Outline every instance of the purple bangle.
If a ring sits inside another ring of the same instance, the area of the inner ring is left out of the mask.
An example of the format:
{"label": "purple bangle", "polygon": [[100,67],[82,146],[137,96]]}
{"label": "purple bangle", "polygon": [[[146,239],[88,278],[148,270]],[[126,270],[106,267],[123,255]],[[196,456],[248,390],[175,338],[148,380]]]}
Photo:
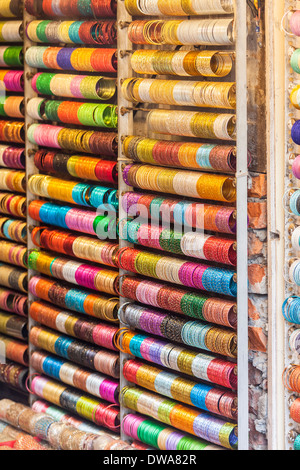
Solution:
{"label": "purple bangle", "polygon": [[193,275],[193,282],[195,287],[200,289],[201,290],[206,290],[203,285],[202,280],[204,272],[205,272],[208,267],[209,266],[198,265]]}
{"label": "purple bangle", "polygon": [[184,435],[178,432],[171,432],[173,433],[169,435],[166,441],[166,449],[169,450],[177,450],[178,442],[179,444],[180,440],[184,437]]}
{"label": "purple bangle", "polygon": [[135,165],[131,164],[129,165],[127,165],[124,169],[122,174],[123,178],[123,182],[124,181],[126,185],[131,186],[130,182],[128,180],[128,174],[131,168],[132,167]]}
{"label": "purple bangle", "polygon": [[185,262],[180,268],[178,272],[178,276],[182,284],[191,287],[195,287],[194,282],[194,273],[198,266],[196,263],[189,262]]}
{"label": "purple bangle", "polygon": [[64,70],[75,70],[71,63],[71,57],[72,53],[77,49],[75,48],[61,48],[57,54],[56,60],[59,67]]}
{"label": "purple bangle", "polygon": [[71,81],[70,89],[72,94],[75,98],[84,99],[85,99],[80,90],[80,86],[83,79],[84,78],[88,77],[83,75],[84,76],[76,75]]}

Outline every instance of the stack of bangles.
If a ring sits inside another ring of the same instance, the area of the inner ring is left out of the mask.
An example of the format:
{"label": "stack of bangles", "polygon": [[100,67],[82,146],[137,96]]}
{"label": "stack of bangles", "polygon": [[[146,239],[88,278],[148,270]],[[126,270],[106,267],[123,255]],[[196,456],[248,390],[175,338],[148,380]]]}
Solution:
{"label": "stack of bangles", "polygon": [[12,121],[0,120],[0,140],[5,142],[9,142],[18,143],[24,144],[25,140],[25,135],[24,122]]}
{"label": "stack of bangles", "polygon": [[[27,136],[29,141],[34,144],[41,146],[89,153],[99,155],[111,156],[115,157],[117,154],[117,134],[110,132],[101,132],[89,130],[85,130],[73,129],[56,126],[45,124],[32,124],[28,129]],[[0,136],[1,134],[1,126],[0,128]]]}
{"label": "stack of bangles", "polygon": [[122,209],[131,217],[135,217],[139,214],[145,220],[150,222],[153,220],[176,224],[176,227],[189,227],[230,234],[236,234],[236,211],[234,207],[228,207],[201,203],[177,199],[161,197],[153,194],[134,192],[126,192],[121,198]]}
{"label": "stack of bangles", "polygon": [[182,260],[178,258],[174,258],[126,247],[119,250],[117,257],[117,263],[119,268],[142,275],[185,286],[231,296],[236,296],[237,292],[236,276],[234,272],[227,269],[208,266],[209,265],[199,264]]}
{"label": "stack of bangles", "polygon": [[27,328],[27,319],[22,318],[19,316],[14,315],[4,312],[0,312],[0,332],[6,335],[10,336],[14,338],[23,340],[27,339],[28,335]]}
{"label": "stack of bangles", "polygon": [[284,302],[282,308],[282,313],[286,321],[300,325],[300,297],[296,296],[289,296]]}
{"label": "stack of bangles", "polygon": [[0,68],[0,90],[3,90],[13,92],[23,92],[24,90],[24,72],[22,71],[6,70],[1,70]]}
{"label": "stack of bangles", "polygon": [[289,277],[290,281],[294,283],[298,286],[300,286],[300,259],[295,259],[297,260],[293,261],[289,269]]}
{"label": "stack of bangles", "polygon": [[114,337],[117,331],[117,327],[94,321],[89,319],[83,318],[70,312],[62,310],[56,307],[48,305],[43,302],[32,302],[29,312],[32,319],[44,325],[62,333],[66,333],[71,336],[96,345],[104,347],[111,350],[116,350],[114,343]]}
{"label": "stack of bangles", "polygon": [[31,344],[46,351],[78,364],[82,367],[86,367],[115,378],[119,377],[119,355],[118,353],[103,349],[102,350],[93,345],[84,343],[64,335],[59,335],[57,332],[40,327],[34,327],[30,330],[29,339]]}
{"label": "stack of bangles", "polygon": [[147,127],[150,132],[161,134],[182,136],[193,137],[197,137],[203,139],[214,139],[227,140],[231,141],[236,139],[236,116],[232,114],[207,113],[195,111],[172,110],[160,109],[152,109],[147,116]]}
{"label": "stack of bangles", "polygon": [[31,233],[31,237],[34,244],[38,247],[48,250],[72,256],[76,258],[85,259],[97,263],[115,267],[114,258],[118,249],[118,244],[110,243],[87,237],[73,235],[72,232],[65,232],[57,230],[52,230],[47,227],[39,227],[34,228]]}
{"label": "stack of bangles", "polygon": [[294,215],[299,216],[300,214],[300,190],[294,190],[291,195],[290,197],[289,206],[291,211]]}
{"label": "stack of bangles", "polygon": [[234,109],[236,106],[236,90],[235,83],[229,82],[219,82],[172,80],[149,79],[137,78],[129,78],[123,81],[121,89],[123,95],[127,101],[171,105],[190,106],[209,107],[229,109]]}
{"label": "stack of bangles", "polygon": [[126,329],[121,329],[115,337],[115,342],[118,349],[124,353],[128,354],[176,371],[210,382],[232,389],[237,389],[236,364],[219,358],[216,356],[209,355],[188,350],[165,341],[156,339],[150,336],[146,336]]}
{"label": "stack of bangles", "polygon": [[25,169],[25,148],[13,147],[6,145],[0,145],[0,166],[5,167],[17,169]]}
{"label": "stack of bangles", "polygon": [[128,27],[128,37],[131,42],[135,44],[167,45],[189,45],[193,46],[206,45],[212,46],[219,45],[229,46],[234,44],[233,29],[233,18],[223,19],[210,18],[212,19],[182,20],[138,20],[132,21]]}
{"label": "stack of bangles", "polygon": [[26,183],[26,175],[24,171],[12,170],[4,168],[5,169],[0,169],[0,190],[6,190],[16,192],[25,193]]}
{"label": "stack of bangles", "polygon": [[299,92],[299,85],[298,85],[294,87],[290,95],[290,99],[291,103],[295,108],[299,110],[300,109]]}
{"label": "stack of bangles", "polygon": [[0,382],[5,383],[13,387],[21,390],[25,392],[27,391],[26,387],[26,383],[28,375],[28,368],[26,368],[13,362],[9,362],[6,364],[0,364]]}
{"label": "stack of bangles", "polygon": [[[81,47],[77,48],[41,46],[32,46],[25,52],[25,60],[28,66],[33,68],[72,71],[110,73],[117,73],[117,50],[108,48],[85,48]],[[3,66],[10,65],[15,65],[3,63]]]}
{"label": "stack of bangles", "polygon": [[18,20],[14,20],[16,21],[1,21],[0,24],[0,42],[13,43],[22,42],[23,38],[22,39],[23,33],[23,26],[22,21]]}
{"label": "stack of bangles", "polygon": [[296,48],[293,53],[290,60],[290,64],[293,71],[299,74],[300,72],[300,66],[299,62],[300,50],[299,48]]}
{"label": "stack of bangles", "polygon": [[103,182],[112,184],[116,184],[118,180],[117,162],[86,156],[82,156],[63,154],[53,151],[41,149],[34,154],[34,162],[36,167],[43,172],[58,174],[61,176],[72,176],[77,178]]}
{"label": "stack of bangles", "polygon": [[135,187],[145,190],[154,191],[216,201],[227,202],[234,202],[236,198],[235,180],[231,177],[220,175],[165,168],[149,165],[132,164],[124,167],[123,174],[123,180],[128,186]]}
{"label": "stack of bangles", "polygon": [[0,216],[0,236],[9,240],[12,240],[17,242],[26,244],[27,240],[27,224],[23,221]]}
{"label": "stack of bangles", "polygon": [[99,100],[104,101],[109,100],[114,96],[116,89],[116,80],[99,76],[74,75],[47,73],[37,73],[32,79],[31,83],[33,90],[42,95],[51,95],[73,98]]}
{"label": "stack of bangles", "polygon": [[25,343],[20,341],[14,340],[6,336],[0,335],[0,341],[5,347],[5,357],[10,360],[19,364],[26,366],[28,366],[29,361],[28,350],[28,345]]}
{"label": "stack of bangles", "polygon": [[138,244],[144,246],[172,253],[189,256],[194,258],[217,262],[218,263],[235,266],[237,262],[236,244],[235,240],[227,239],[190,231],[185,233],[167,229],[162,226],[150,224],[143,224],[136,221],[128,221],[123,226],[119,223],[119,234],[122,239],[134,244]]}
{"label": "stack of bangles", "polygon": [[46,275],[91,289],[111,294],[115,294],[116,292],[115,285],[118,278],[118,273],[119,272],[100,268],[90,265],[80,263],[67,258],[56,257],[48,253],[34,250],[29,254],[28,261],[29,268]]}
{"label": "stack of bangles", "polygon": [[225,356],[236,358],[237,354],[237,337],[235,332],[196,321],[191,321],[176,317],[176,316],[156,310],[149,309],[135,304],[124,304],[119,311],[119,315],[121,323],[135,329],[141,330],[159,337],[165,338],[171,341],[187,345],[197,349],[201,349]]}
{"label": "stack of bangles", "polygon": [[[44,405],[45,402],[39,400],[32,405],[33,410],[35,403],[42,404],[42,413],[45,413],[44,408],[47,408],[47,415],[52,413],[56,422],[49,425],[47,432],[47,440],[51,446],[51,449],[71,451],[99,451],[103,450],[112,451],[124,451],[133,450],[133,447],[126,442],[119,439],[117,435],[101,430],[96,426],[91,424],[89,425],[75,417],[68,415],[58,408],[54,406]],[[39,443],[37,450],[43,450],[38,447],[46,448],[45,450],[49,450],[43,442],[43,447]],[[58,422],[55,413],[59,413],[61,417],[60,422]],[[37,409],[41,408],[38,405]],[[30,448],[24,450],[30,450]]]}
{"label": "stack of bangles", "polygon": [[0,287],[0,309],[9,312],[25,317],[27,317],[28,310],[27,303],[27,296],[18,294],[17,292]]}
{"label": "stack of bangles", "polygon": [[[34,296],[54,304],[60,307],[69,309],[70,310],[114,323],[118,323],[118,313],[119,301],[118,297],[113,297],[111,298],[98,295],[74,288],[70,288],[62,284],[40,276],[33,276],[29,282],[29,290]],[[0,308],[1,306],[1,289],[0,291]]]}
{"label": "stack of bangles", "polygon": [[31,365],[38,373],[45,374],[50,377],[59,380],[68,385],[72,386],[112,403],[118,404],[119,385],[118,381],[87,370],[80,367],[75,366],[71,363],[40,351],[34,351],[31,357]]}
{"label": "stack of bangles", "polygon": [[133,52],[131,58],[131,65],[134,71],[139,74],[156,75],[194,76],[217,77],[225,77],[231,72],[233,65],[232,53],[225,51],[196,50],[188,51],[181,50],[169,51],[146,49],[141,49]]}
{"label": "stack of bangles", "polygon": [[40,20],[36,20],[28,23],[26,30],[27,37],[33,42],[40,43],[55,43],[76,44],[99,45],[115,45],[117,37],[116,25],[115,21],[62,21]]}
{"label": "stack of bangles", "polygon": [[290,407],[290,416],[293,421],[299,424],[300,422],[300,400],[299,398],[295,398]]}
{"label": "stack of bangles", "polygon": [[22,9],[22,5],[20,4],[19,0],[2,0],[1,3],[1,10],[0,17],[6,18],[10,18],[19,17],[21,14]]}
{"label": "stack of bangles", "polygon": [[124,406],[134,411],[142,413],[166,424],[173,426],[178,429],[189,433],[213,443],[229,449],[237,449],[237,427],[236,425],[195,409],[165,398],[153,393],[147,392],[137,387],[124,387],[120,394],[120,403]]}
{"label": "stack of bangles", "polygon": [[34,200],[29,204],[28,213],[34,220],[52,225],[53,225],[87,234],[96,235],[101,239],[107,239],[108,227],[112,228],[112,225],[115,221],[115,215],[100,215],[100,212],[89,211],[81,209],[73,208],[69,206],[61,206],[39,200]]}
{"label": "stack of bangles", "polygon": [[154,16],[182,16],[203,15],[232,13],[234,10],[234,4],[233,0],[227,0],[223,1],[217,0],[204,0],[200,1],[184,0],[178,0],[174,3],[167,0],[155,0],[150,3],[150,5],[146,2],[142,2],[138,0],[125,0],[125,6],[128,12],[133,16],[149,15]]}
{"label": "stack of bangles", "polygon": [[112,212],[114,208],[118,208],[117,195],[117,190],[111,188],[88,184],[86,183],[78,183],[50,176],[35,174],[30,177],[28,183],[28,188],[31,193],[43,197],[50,198],[74,204],[97,208],[103,208]]}
{"label": "stack of bangles", "polygon": [[[56,421],[69,424],[81,431],[82,431],[99,435],[103,437],[104,435],[107,436],[107,433],[98,427],[87,421],[83,421],[76,416],[71,414],[68,414],[62,409],[52,405],[42,400],[36,400],[33,404],[31,409],[36,412],[41,413],[45,413],[48,415],[53,417]],[[112,433],[109,433],[109,436],[113,438],[114,440],[118,440],[118,436]]]}
{"label": "stack of bangles", "polygon": [[15,290],[23,292],[27,292],[27,272],[23,270],[7,265],[0,263],[0,286],[11,288]]}
{"label": "stack of bangles", "polygon": [[125,435],[133,439],[140,441],[157,449],[164,450],[190,451],[194,450],[201,451],[221,450],[220,448],[212,444],[194,437],[189,434],[185,434],[177,430],[177,429],[165,426],[155,420],[151,420],[139,414],[127,414],[122,421],[122,429]]}
{"label": "stack of bangles", "polygon": [[125,379],[129,382],[165,396],[175,399],[187,404],[192,405],[203,410],[235,420],[237,419],[237,394],[233,392],[216,388],[202,383],[197,383],[193,381],[165,371],[156,367],[141,362],[136,360],[128,360],[123,367],[123,372]]}
{"label": "stack of bangles", "polygon": [[0,99],[0,116],[2,117],[21,118],[21,120],[24,116],[25,111],[24,104],[24,97],[22,96],[1,96]]}
{"label": "stack of bangles", "polygon": [[206,144],[187,142],[182,142],[162,141],[134,136],[127,136],[123,143],[123,152],[126,157],[137,162],[170,167],[178,167],[230,172],[236,172],[236,147],[213,144]]}
{"label": "stack of bangles", "polygon": [[23,245],[19,245],[15,243],[4,240],[0,241],[1,246],[0,257],[0,261],[6,263],[13,264],[20,267],[27,268],[27,248]]}
{"label": "stack of bangles", "polygon": [[119,408],[115,405],[109,404],[106,402],[102,402],[78,392],[75,389],[64,386],[59,383],[41,376],[35,376],[31,383],[31,389],[34,394],[54,404],[73,412],[86,419],[91,421],[100,426],[103,426],[112,430],[117,429],[119,425]]}
{"label": "stack of bangles", "polygon": [[0,46],[0,67],[22,67],[23,65],[23,47],[21,46]]}
{"label": "stack of bangles", "polygon": [[300,336],[300,330],[298,329],[294,329],[289,338],[289,346],[292,352],[298,354],[299,354],[300,350],[299,344]]}
{"label": "stack of bangles", "polygon": [[289,365],[291,366],[286,367],[283,373],[283,383],[286,389],[290,391],[291,392],[300,393],[300,366],[293,364]]}
{"label": "stack of bangles", "polygon": [[26,218],[26,198],[18,195],[16,196],[10,193],[6,193],[0,192],[0,213],[23,218]]}
{"label": "stack of bangles", "polygon": [[55,121],[68,124],[112,128],[117,128],[117,108],[115,105],[105,104],[86,103],[70,101],[55,101],[37,97],[29,100],[27,104],[27,112],[32,119],[51,121]]}
{"label": "stack of bangles", "polygon": [[[42,411],[37,411],[8,399],[4,399],[0,401],[0,419],[11,425],[6,426],[1,420],[0,425],[0,432],[4,426],[5,432],[11,439],[16,439],[13,448],[19,450],[97,450],[97,441],[101,440],[98,434],[91,433],[91,430],[85,431],[79,431],[70,423],[63,422],[58,423],[56,418]],[[102,436],[111,437],[102,431]],[[124,448],[126,443],[122,443]]]}
{"label": "stack of bangles", "polygon": [[56,16],[61,17],[78,17],[91,18],[112,17],[116,16],[117,7],[116,0],[75,0],[71,2],[67,2],[62,0],[49,0],[45,1],[39,0],[25,0],[25,8],[28,13],[33,16],[47,16],[52,17]]}
{"label": "stack of bangles", "polygon": [[130,299],[149,305],[187,316],[235,329],[237,326],[237,307],[235,302],[202,295],[192,291],[170,286],[166,284],[145,280],[136,277],[124,275],[120,279],[120,295],[125,298]]}

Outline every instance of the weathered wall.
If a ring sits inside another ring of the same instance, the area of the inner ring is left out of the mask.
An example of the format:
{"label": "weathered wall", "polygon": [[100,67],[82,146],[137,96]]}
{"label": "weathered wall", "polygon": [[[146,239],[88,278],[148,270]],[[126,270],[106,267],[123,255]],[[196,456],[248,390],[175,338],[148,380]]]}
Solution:
{"label": "weathered wall", "polygon": [[249,9],[248,22],[248,124],[249,128],[248,135],[248,148],[252,157],[248,190],[248,209],[249,219],[248,246],[249,266],[248,270],[249,278],[249,375],[250,449],[255,450],[263,450],[267,448],[267,353],[268,307],[267,258],[267,182],[266,173],[267,169],[266,146],[266,79],[265,66],[264,27],[259,35],[255,30],[255,22]]}

